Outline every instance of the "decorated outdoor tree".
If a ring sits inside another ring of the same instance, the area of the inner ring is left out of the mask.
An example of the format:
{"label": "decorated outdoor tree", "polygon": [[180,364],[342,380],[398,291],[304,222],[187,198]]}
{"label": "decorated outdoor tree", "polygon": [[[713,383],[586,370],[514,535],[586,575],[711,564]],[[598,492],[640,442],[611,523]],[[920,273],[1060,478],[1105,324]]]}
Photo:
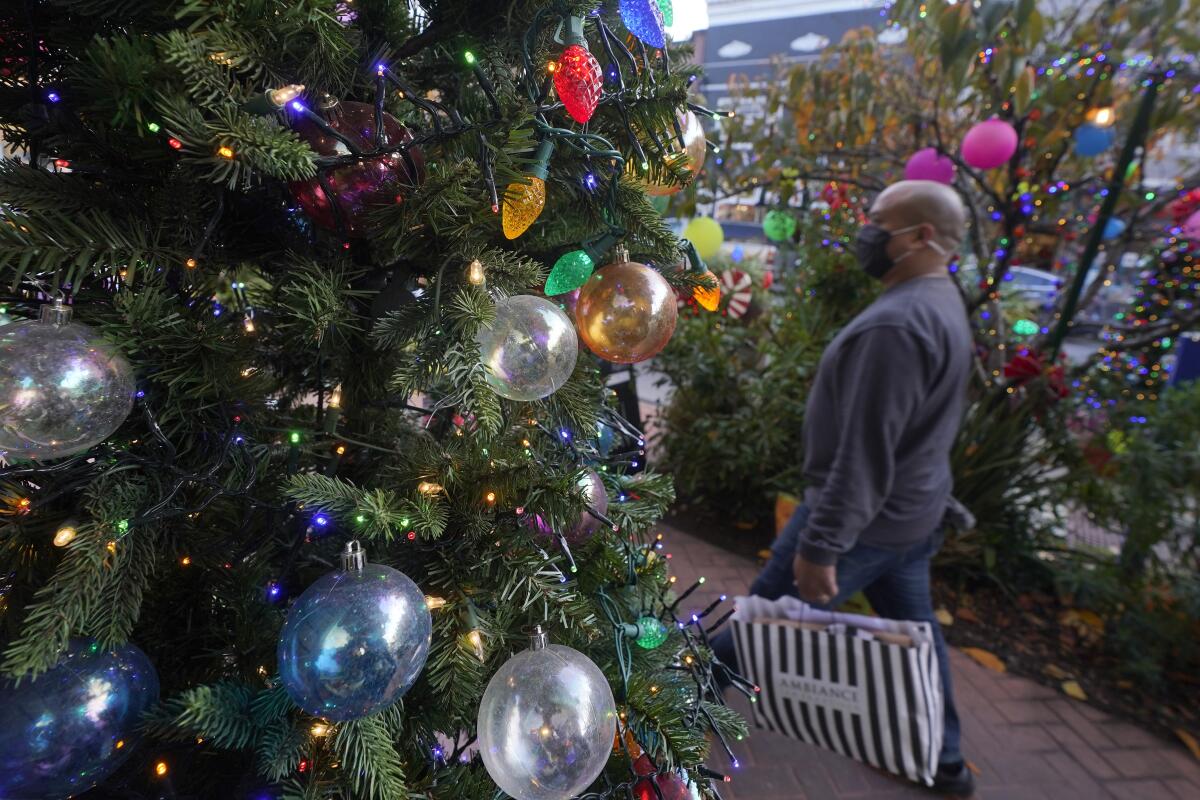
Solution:
{"label": "decorated outdoor tree", "polygon": [[[702,768],[709,747],[744,734],[743,722],[721,704],[705,639],[721,611],[673,596],[653,526],[674,495],[668,476],[626,473],[645,453],[641,433],[609,408],[596,355],[621,364],[646,359],[670,339],[677,314],[672,284],[688,292],[706,284],[698,269],[677,270],[688,249],[664,225],[641,188],[689,181],[705,151],[688,121],[686,54],[672,52],[663,34],[663,2],[394,2],[390,0],[59,0],[5,5],[0,15],[0,132],[16,156],[0,165],[0,460],[0,745],[0,797],[441,798],[491,800],[499,787],[517,800],[625,797],[653,782],[716,798],[720,777]],[[542,293],[551,266],[566,260],[552,292],[583,286],[569,314]]]}
{"label": "decorated outdoor tree", "polygon": [[[1189,3],[1107,3],[1069,8],[1062,16],[1048,16],[1033,1],[927,4],[904,0],[883,10],[884,30],[855,30],[812,63],[793,67],[780,79],[736,95],[743,107],[762,107],[764,114],[741,114],[724,123],[726,158],[721,168],[711,167],[720,195],[766,189],[768,201],[799,205],[832,184],[850,188],[853,200],[906,176],[952,183],[967,203],[972,223],[961,275],[992,379],[998,378],[1016,345],[1025,345],[1049,365],[1077,312],[1097,299],[1126,254],[1154,253],[1172,233],[1159,212],[1200,181],[1193,165],[1169,159],[1194,133],[1198,119],[1195,27],[1174,22],[1192,18],[1197,9]],[[1043,269],[1060,274],[1061,288],[1030,321],[1014,330],[1002,303],[1015,264]],[[1146,162],[1157,157],[1177,163],[1181,173],[1167,187],[1148,186]],[[1186,329],[1200,318],[1193,307],[1173,312],[1166,331]],[[1110,341],[1108,354],[1144,346],[1144,336]],[[1147,96],[1155,97],[1142,120],[1138,105]],[[1086,260],[1098,269],[1090,275],[1077,267]],[[1132,139],[1135,148],[1125,159],[1122,144]],[[1095,232],[1099,253],[1088,252]]]}
{"label": "decorated outdoor tree", "polygon": [[[775,80],[735,84],[736,117],[722,123],[723,165],[707,167],[713,197],[751,195],[776,211],[803,214],[828,207],[831,196],[863,208],[872,193],[903,177],[934,180],[952,185],[964,200],[970,219],[968,238],[952,270],[964,292],[977,334],[980,378],[956,459],[957,483],[984,526],[993,526],[1000,542],[1012,531],[1030,531],[1028,512],[1049,502],[1064,478],[1059,447],[1066,419],[1054,406],[1068,394],[1107,414],[1139,416],[1138,403],[1155,399],[1163,356],[1180,334],[1200,322],[1192,249],[1176,210],[1200,179],[1193,162],[1172,157],[1193,139],[1200,119],[1194,2],[1074,4],[1053,15],[1031,0],[937,3],[902,0],[881,10],[882,28],[853,31],[814,62],[786,67]],[[1108,328],[1090,360],[1070,368],[1060,362],[1062,345],[1083,311],[1109,305],[1111,285],[1143,282],[1134,301],[1101,318]],[[1057,274],[1060,283],[1032,304],[1009,287],[1017,265]],[[1115,387],[1106,374],[1118,364],[1137,375]]]}

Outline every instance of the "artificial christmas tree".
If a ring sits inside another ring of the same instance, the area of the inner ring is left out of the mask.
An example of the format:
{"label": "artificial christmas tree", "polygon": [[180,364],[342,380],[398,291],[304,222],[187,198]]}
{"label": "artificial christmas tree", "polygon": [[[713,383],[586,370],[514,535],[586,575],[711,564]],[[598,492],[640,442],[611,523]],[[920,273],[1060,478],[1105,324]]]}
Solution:
{"label": "artificial christmas tree", "polygon": [[[676,268],[685,252],[625,170],[627,160],[671,185],[690,180],[678,118],[687,111],[687,62],[665,45],[657,4],[354,0],[54,0],[1,11],[0,131],[16,156],[0,165],[0,275],[3,291],[3,442],[30,434],[39,397],[71,397],[77,421],[103,417],[65,447],[56,440],[37,450],[6,444],[0,474],[0,637],[4,690],[36,697],[89,638],[103,653],[136,644],[154,666],[162,696],[142,717],[142,742],[115,723],[90,738],[41,742],[86,769],[65,790],[91,798],[494,798],[497,784],[473,751],[484,688],[539,626],[613,697],[609,717],[588,720],[596,739],[634,742],[657,775],[683,770],[703,795],[719,796],[703,763],[710,745],[745,732],[740,719],[719,703],[706,636],[721,610],[693,611],[675,600],[651,529],[674,495],[668,477],[624,472],[645,459],[642,435],[607,406],[597,359],[578,346],[571,319],[540,295],[550,264],[581,247],[600,266],[618,241],[651,277],[692,292],[702,276]],[[605,755],[591,747],[587,767],[522,764],[520,748],[506,754],[505,779],[524,774],[590,798],[623,797],[647,776],[627,746]],[[89,331],[76,369],[20,345],[41,306],[58,298]],[[558,27],[573,26],[607,78],[596,97],[557,98],[549,65],[564,53]],[[8,763],[4,796],[58,796],[21,763]],[[82,392],[86,362],[122,366],[115,390]],[[529,707],[559,705],[546,730],[569,733],[571,705],[549,694]],[[52,373],[56,392],[31,393]],[[596,100],[585,132],[576,121]]]}

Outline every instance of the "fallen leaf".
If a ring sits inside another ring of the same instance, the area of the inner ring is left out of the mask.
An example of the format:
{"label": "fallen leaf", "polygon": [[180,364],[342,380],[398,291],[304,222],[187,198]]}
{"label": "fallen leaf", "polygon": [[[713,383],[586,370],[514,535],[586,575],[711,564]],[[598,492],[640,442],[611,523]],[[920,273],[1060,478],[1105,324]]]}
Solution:
{"label": "fallen leaf", "polygon": [[967,768],[975,775],[978,776],[982,775],[982,772],[978,766],[973,762],[968,760],[966,763]]}
{"label": "fallen leaf", "polygon": [[1031,611],[1036,606],[1036,602],[1032,596],[1028,594],[1022,594],[1017,597],[1017,603],[1024,611]]}
{"label": "fallen leaf", "polygon": [[970,609],[965,607],[961,607],[956,610],[955,615],[958,618],[971,623],[979,624],[981,621],[979,617]]}
{"label": "fallen leaf", "polygon": [[1086,694],[1078,682],[1071,680],[1062,682],[1061,687],[1064,693],[1077,700],[1084,701],[1088,699]]}
{"label": "fallen leaf", "polygon": [[740,530],[751,530],[756,527],[757,523],[753,521],[735,521],[735,527]]}
{"label": "fallen leaf", "polygon": [[761,549],[757,554],[759,559],[765,561],[770,559],[772,555],[772,551],[769,549]]}
{"label": "fallen leaf", "polygon": [[979,648],[970,647],[963,648],[963,652],[982,666],[999,673],[1006,673],[1006,667],[1003,661],[990,652]]}
{"label": "fallen leaf", "polygon": [[1200,742],[1197,741],[1196,737],[1184,729],[1179,728],[1174,730],[1179,739],[1184,743],[1195,758],[1200,759]]}
{"label": "fallen leaf", "polygon": [[944,627],[952,626],[955,620],[946,608],[940,608],[935,611],[935,616],[939,624]]}
{"label": "fallen leaf", "polygon": [[1046,664],[1043,668],[1043,672],[1049,677],[1056,680],[1063,681],[1071,679],[1072,677],[1071,673],[1060,667],[1055,664]]}
{"label": "fallen leaf", "polygon": [[1134,689],[1134,682],[1127,680],[1119,680],[1116,684],[1117,688],[1123,691],[1129,691]]}

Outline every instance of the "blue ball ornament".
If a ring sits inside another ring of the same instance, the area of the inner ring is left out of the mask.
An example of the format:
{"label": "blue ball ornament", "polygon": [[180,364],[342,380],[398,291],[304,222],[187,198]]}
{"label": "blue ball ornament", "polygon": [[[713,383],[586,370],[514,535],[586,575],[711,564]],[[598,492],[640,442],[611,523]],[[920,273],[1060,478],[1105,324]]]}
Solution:
{"label": "blue ball ornament", "polygon": [[1113,239],[1119,237],[1126,229],[1127,225],[1122,219],[1115,217],[1111,217],[1106,223],[1102,234],[1102,238],[1107,239]]}
{"label": "blue ball ornament", "polygon": [[106,650],[93,640],[72,640],[58,665],[34,679],[0,681],[0,797],[27,800],[53,800],[83,793],[105,779],[122,764],[136,745],[139,717],[158,700],[159,683],[156,671],[146,655],[131,643]]}
{"label": "blue ball ornament", "polygon": [[1074,135],[1074,149],[1076,154],[1087,157],[1097,156],[1111,147],[1116,137],[1112,128],[1102,128],[1089,123],[1085,123],[1077,128]]}
{"label": "blue ball ornament", "polygon": [[650,47],[661,48],[665,46],[665,25],[662,11],[657,0],[620,0],[619,11],[623,24],[633,35]]}
{"label": "blue ball ornament", "polygon": [[343,569],[318,579],[293,603],[281,632],[277,652],[279,671],[285,689],[295,704],[312,715],[339,722],[367,716],[391,705],[409,689],[423,669],[431,643],[432,623],[424,595],[410,578],[389,566],[365,563],[365,553],[356,541],[350,542],[343,556]]}
{"label": "blue ball ornament", "polygon": [[731,249],[730,258],[735,263],[739,263],[744,259],[745,253],[742,245],[736,245]]}

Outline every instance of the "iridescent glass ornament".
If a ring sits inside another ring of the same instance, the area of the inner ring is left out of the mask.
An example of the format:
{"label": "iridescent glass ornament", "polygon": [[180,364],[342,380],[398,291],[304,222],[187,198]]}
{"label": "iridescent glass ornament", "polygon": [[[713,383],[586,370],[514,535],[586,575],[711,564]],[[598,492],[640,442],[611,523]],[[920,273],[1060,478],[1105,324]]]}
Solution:
{"label": "iridescent glass ornament", "polygon": [[491,324],[480,328],[477,339],[488,385],[499,395],[512,400],[529,401],[545,398],[564,385],[574,370],[578,354],[578,338],[569,318],[553,301],[531,295],[520,295],[501,299],[496,303],[495,318]]}
{"label": "iridescent glass ornament", "polygon": [[106,650],[94,641],[74,639],[57,665],[34,679],[24,678],[15,684],[10,678],[0,682],[0,797],[27,800],[56,800],[85,792],[115,771],[137,745],[140,715],[157,701],[160,684],[154,667],[144,653],[131,643]]}
{"label": "iridescent glass ornament", "polygon": [[0,458],[46,460],[82,452],[107,438],[122,424],[132,408],[135,385],[130,364],[89,326],[71,322],[71,308],[59,302],[41,307],[41,320],[28,320],[0,326]]}
{"label": "iridescent glass ornament", "polygon": [[424,595],[410,578],[389,566],[365,563],[365,553],[356,541],[350,542],[343,556],[343,569],[320,578],[299,597],[289,611],[280,636],[277,653],[280,676],[287,693],[298,706],[313,715],[334,721],[356,719],[380,711],[396,701],[412,686],[425,664],[431,642],[432,622]]}
{"label": "iridescent glass ornament", "polygon": [[497,785],[516,800],[567,800],[581,794],[601,773],[612,751],[617,721],[616,707],[608,681],[599,668],[583,654],[571,648],[548,643],[540,628],[535,634],[530,648],[513,656],[492,677],[480,703],[477,727],[481,755],[486,769]]}

